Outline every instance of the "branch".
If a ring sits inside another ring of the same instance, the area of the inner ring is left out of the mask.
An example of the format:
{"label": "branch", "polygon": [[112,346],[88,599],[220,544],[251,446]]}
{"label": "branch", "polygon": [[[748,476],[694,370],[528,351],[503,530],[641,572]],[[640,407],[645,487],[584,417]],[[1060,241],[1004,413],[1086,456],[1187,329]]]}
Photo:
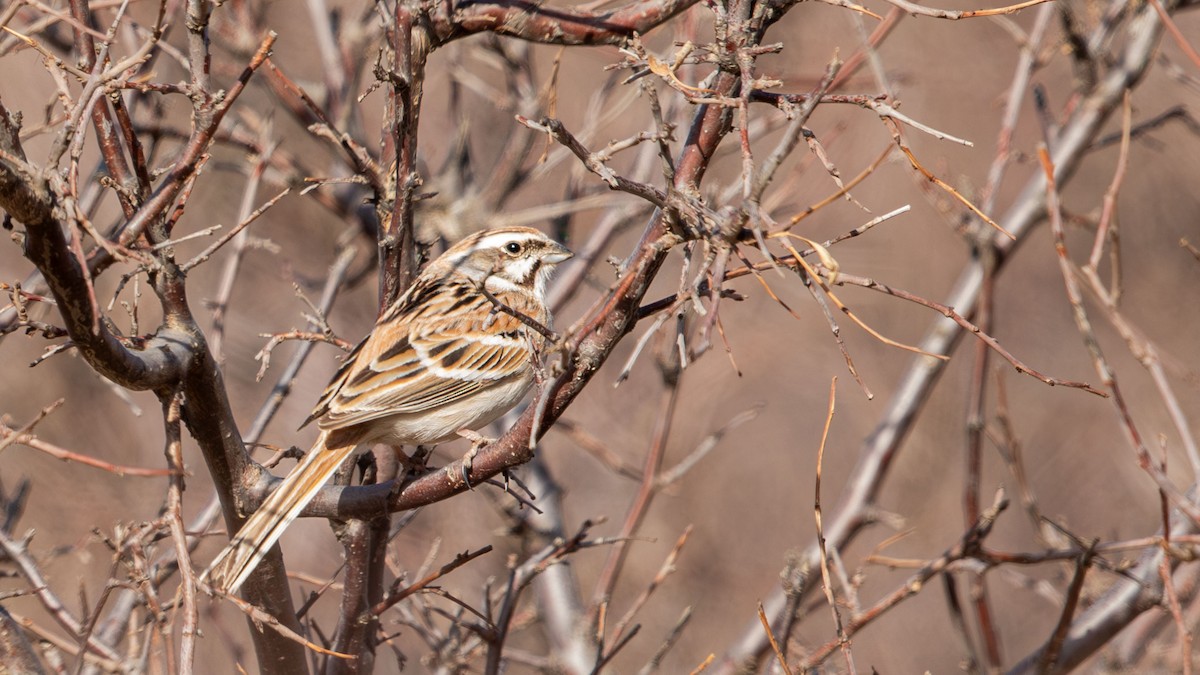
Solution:
{"label": "branch", "polygon": [[165,329],[152,339],[133,343],[115,336],[100,318],[93,303],[89,276],[75,255],[65,233],[73,224],[60,221],[55,207],[63,198],[25,159],[20,147],[17,130],[4,106],[0,102],[0,118],[9,122],[0,126],[0,207],[25,225],[24,253],[44,275],[72,341],[91,366],[114,382],[130,389],[141,390],[160,388],[178,380],[189,358],[190,340],[176,331]]}
{"label": "branch", "polygon": [[[138,237],[146,227],[164,214],[199,168],[205,158],[223,118],[243,91],[253,74],[269,56],[278,34],[270,31],[263,39],[253,57],[218,103],[196,115],[194,131],[164,180],[132,217],[126,222],[121,231],[119,241],[123,245],[128,245]],[[194,77],[206,82],[206,77],[194,73]]]}
{"label": "branch", "polygon": [[14,673],[27,673],[33,675],[40,675],[44,672],[37,657],[32,645],[26,637],[20,625],[4,608],[0,605],[0,664],[5,664],[5,668]]}
{"label": "branch", "polygon": [[[546,381],[515,425],[499,440],[480,450],[471,463],[470,478],[473,485],[532,459],[535,442],[583,390],[620,341],[635,325],[639,306],[666,257],[671,242],[665,220],[659,215],[651,220],[641,238],[638,249],[623,268],[622,274],[595,312],[564,333],[572,337],[563,346],[564,364],[561,374]],[[437,502],[467,490],[462,460],[457,460],[439,471],[431,472],[395,490],[390,484],[354,487],[326,486],[305,509],[302,516],[345,519],[374,517],[384,509],[395,512]],[[676,166],[675,187],[681,192],[695,192],[713,155],[730,128],[730,112],[721,105],[699,106]],[[711,88],[723,96],[737,95],[741,77],[735,69],[720,71]],[[761,37],[761,32],[745,31],[725,45],[733,53]],[[748,20],[753,2],[736,0],[730,10],[730,20]],[[260,500],[268,491],[272,480],[264,475],[252,493]]]}
{"label": "branch", "polygon": [[453,15],[447,15],[452,3],[438,3],[433,19],[436,41],[441,45],[464,36],[481,32],[490,32],[535,42],[566,45],[580,45],[621,44],[635,34],[644,34],[694,5],[699,0],[641,0],[617,9],[597,12],[565,7],[553,8],[527,0],[499,0],[495,2],[473,2],[469,0],[453,7]]}
{"label": "branch", "polygon": [[[836,517],[825,533],[832,548],[843,549],[867,525],[876,497],[918,413],[944,369],[946,362],[920,357],[911,365],[877,427],[864,443]],[[1067,184],[1107,120],[1120,103],[1126,90],[1139,83],[1159,42],[1161,28],[1153,9],[1147,5],[1139,8],[1124,26],[1128,37],[1123,54],[1114,60],[1117,65],[1074,107],[1071,117],[1062,125],[1053,144],[1052,156],[1058,185]],[[1061,669],[1080,662],[1145,609],[1150,590],[1142,598],[1140,585],[1122,582],[1122,587],[1113,591],[1121,599],[1093,606],[1077,618],[1060,652],[1058,663]],[[1016,240],[992,236],[997,273],[1045,213],[1046,178],[1039,171],[1031,176],[1007,213],[998,221]],[[976,259],[966,266],[944,304],[965,317],[973,315],[985,277],[982,262]],[[746,624],[739,639],[726,651],[725,664],[753,663],[770,648],[757,621]],[[948,355],[966,330],[948,319],[937,319],[920,345],[922,351]],[[774,627],[785,623],[794,600],[781,587],[763,603]],[[1154,553],[1141,561],[1134,576],[1151,584],[1159,577]],[[814,569],[819,555],[815,545],[807,547],[795,569]],[[797,586],[810,593],[812,589],[798,581]],[[731,672],[731,668],[722,668],[717,672]]]}

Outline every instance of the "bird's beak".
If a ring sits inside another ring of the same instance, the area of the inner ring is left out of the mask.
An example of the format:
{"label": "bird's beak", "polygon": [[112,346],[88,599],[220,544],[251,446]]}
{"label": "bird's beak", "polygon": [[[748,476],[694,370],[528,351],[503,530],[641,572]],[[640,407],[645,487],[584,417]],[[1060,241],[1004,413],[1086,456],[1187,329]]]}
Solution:
{"label": "bird's beak", "polygon": [[563,245],[553,241],[547,252],[542,258],[544,263],[553,264],[557,264],[565,261],[573,257],[573,252],[568,249]]}

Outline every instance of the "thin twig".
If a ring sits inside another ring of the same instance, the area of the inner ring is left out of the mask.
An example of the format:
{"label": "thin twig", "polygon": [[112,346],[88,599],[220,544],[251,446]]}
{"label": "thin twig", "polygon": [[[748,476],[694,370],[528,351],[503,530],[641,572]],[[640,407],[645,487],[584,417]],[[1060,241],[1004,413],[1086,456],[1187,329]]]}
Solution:
{"label": "thin twig", "polygon": [[[821,494],[821,482],[824,453],[836,408],[836,387],[837,377],[832,377],[829,395],[829,404],[817,453],[814,494],[814,514],[818,547],[820,552],[820,567],[823,591],[833,617],[836,632],[841,650],[846,662],[847,672],[852,674],[857,673],[850,648],[850,639],[845,630],[833,589],[822,519]],[[760,605],[760,619],[763,612]]]}

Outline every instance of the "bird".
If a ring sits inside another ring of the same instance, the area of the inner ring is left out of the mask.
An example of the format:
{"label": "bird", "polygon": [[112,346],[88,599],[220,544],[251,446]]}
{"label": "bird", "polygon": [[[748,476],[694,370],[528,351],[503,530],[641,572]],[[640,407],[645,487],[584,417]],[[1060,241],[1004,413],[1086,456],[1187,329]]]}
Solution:
{"label": "bird", "polygon": [[545,295],[554,267],[574,255],[568,248],[530,227],[505,227],[477,232],[457,242],[427,266],[408,289],[381,314],[371,332],[351,351],[301,428],[315,421],[320,431],[314,446],[242,526],[201,577],[212,589],[234,595],[273,545],[325,483],[359,447],[379,443],[395,446],[435,445],[460,436],[481,439],[474,431],[492,422],[519,403],[535,380],[535,354],[543,348],[552,322]]}

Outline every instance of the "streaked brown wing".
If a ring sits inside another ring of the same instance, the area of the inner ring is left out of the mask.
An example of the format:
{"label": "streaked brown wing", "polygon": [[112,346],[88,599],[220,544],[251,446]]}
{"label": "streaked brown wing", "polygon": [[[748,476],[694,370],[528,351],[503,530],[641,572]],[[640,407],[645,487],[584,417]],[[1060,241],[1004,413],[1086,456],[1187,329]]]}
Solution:
{"label": "streaked brown wing", "polygon": [[344,428],[394,414],[419,413],[465,399],[501,382],[524,375],[530,366],[528,345],[522,322],[506,313],[495,311],[490,301],[467,282],[439,284],[436,292],[418,291],[424,298],[398,312],[387,312],[375,329],[357,348],[332,381],[313,414],[322,429]]}

